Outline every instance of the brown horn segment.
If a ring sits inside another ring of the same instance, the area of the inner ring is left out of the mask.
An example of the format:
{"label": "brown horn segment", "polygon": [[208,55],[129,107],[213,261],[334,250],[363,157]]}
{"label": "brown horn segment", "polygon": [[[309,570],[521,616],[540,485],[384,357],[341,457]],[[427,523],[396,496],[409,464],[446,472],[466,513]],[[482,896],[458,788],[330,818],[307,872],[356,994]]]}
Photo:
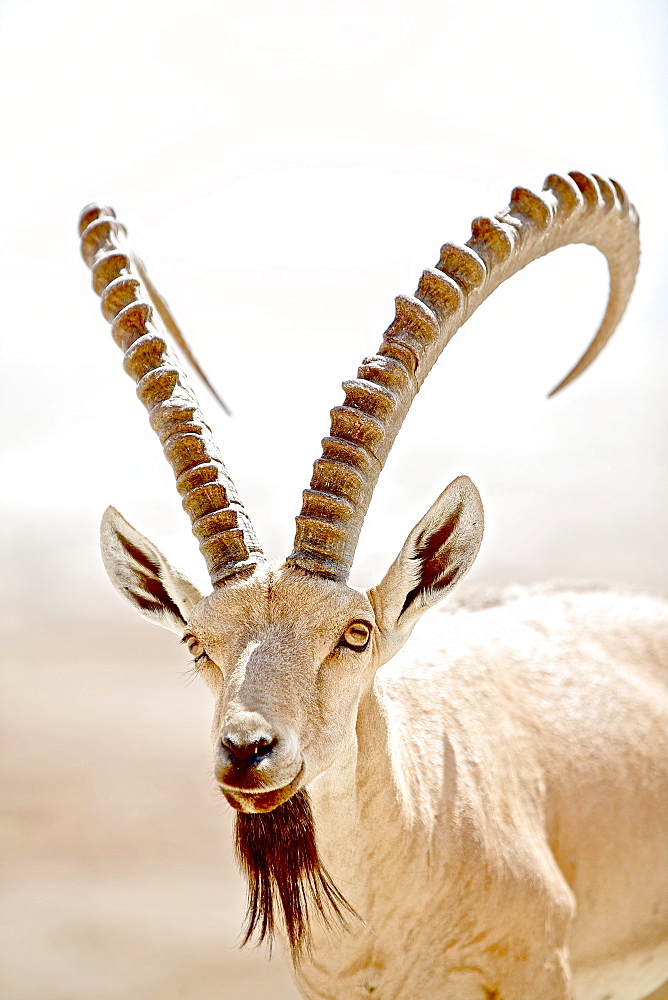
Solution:
{"label": "brown horn segment", "polygon": [[286,563],[320,575],[343,581],[348,577],[359,535],[378,476],[415,395],[446,344],[481,303],[501,283],[534,260],[558,248],[575,242],[595,245],[607,258],[610,275],[609,299],[602,324],[584,355],[553,392],[557,391],[586,369],[608,340],[622,316],[632,290],[639,261],[638,218],[621,185],[596,176],[573,172],[569,176],[549,175],[540,196],[521,186],[513,189],[510,204],[493,218],[479,217],[472,224],[472,234],[465,246],[445,243],[436,268],[423,272],[415,297],[398,296],[394,321],[385,333],[377,355],[366,359],[358,371],[358,378],[344,383],[345,402],[331,411],[331,433],[323,442],[323,457],[316,462],[310,488],[304,492],[292,553]]}
{"label": "brown horn segment", "polygon": [[92,205],[83,210],[79,223],[82,245],[82,255],[92,272],[94,290],[100,296],[103,315],[110,322],[114,339],[124,352],[123,368],[137,382],[137,395],[148,411],[151,426],[157,434],[176,478],[177,488],[206,562],[213,585],[221,585],[231,576],[248,569],[264,559],[252,526],[244,510],[193,393],[176,358],[170,352],[155,317],[152,290],[145,287],[142,269],[135,267],[136,259],[125,243],[125,230],[116,220],[112,209]]}

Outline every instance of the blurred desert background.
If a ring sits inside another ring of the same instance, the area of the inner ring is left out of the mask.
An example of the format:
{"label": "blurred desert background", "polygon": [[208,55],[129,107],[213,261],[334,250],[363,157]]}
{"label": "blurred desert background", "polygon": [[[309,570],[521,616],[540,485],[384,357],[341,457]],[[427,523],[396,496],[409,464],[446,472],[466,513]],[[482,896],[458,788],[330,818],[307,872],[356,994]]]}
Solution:
{"label": "blurred desert background", "polygon": [[557,579],[666,592],[667,535],[666,122],[668,11],[662,0],[567,0],[557,7],[526,2],[301,3],[115,2],[0,0],[0,301],[2,444],[0,551],[2,562],[0,999],[5,1000],[250,1000],[268,987],[274,1000],[295,1000],[296,992],[280,954],[237,949],[245,893],[232,859],[229,809],[215,792],[210,766],[208,693],[188,676],[188,657],[174,637],[143,622],[121,603],[103,574],[96,535],[102,510],[110,502],[203,586],[204,569],[161,452],[100,314],[76,241],[77,213],[90,200],[112,204],[234,417],[228,420],[202,387],[201,402],[270,558],[288,553],[300,499],[341,387],[392,320],[394,294],[413,291],[423,268],[435,264],[442,241],[466,241],[472,217],[501,210],[517,183],[539,190],[545,175],[578,168],[622,181],[640,211],[644,259],[630,308],[611,344],[584,377],[549,403],[544,397],[585,348],[602,314],[607,286],[605,262],[591,247],[569,248],[535,264],[503,286],[454,339],[415,404],[378,485],[360,546],[352,583],[375,584],[411,528],[449,480],[465,472],[478,483],[486,508],[486,538],[468,587]]}

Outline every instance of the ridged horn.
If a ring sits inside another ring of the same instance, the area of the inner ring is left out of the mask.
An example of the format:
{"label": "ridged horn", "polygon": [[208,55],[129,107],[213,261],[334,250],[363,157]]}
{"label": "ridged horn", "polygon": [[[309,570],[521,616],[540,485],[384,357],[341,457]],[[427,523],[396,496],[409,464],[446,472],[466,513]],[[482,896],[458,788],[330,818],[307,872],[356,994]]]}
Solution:
{"label": "ridged horn", "polygon": [[323,454],[315,463],[309,490],[305,489],[292,552],[286,563],[341,582],[348,578],[361,529],[377,479],[415,395],[447,342],[497,286],[532,261],[566,244],[590,243],[607,257],[610,276],[609,299],[601,326],[581,359],[552,392],[557,392],[588,367],[610,338],[623,313],[632,290],[639,261],[638,217],[624,190],[616,182],[575,172],[567,177],[548,175],[541,196],[519,186],[512,192],[510,204],[493,218],[477,218],[472,224],[472,235],[464,247],[445,243],[436,268],[424,271],[414,297],[400,296],[396,299],[396,314],[376,355],[365,359],[355,379],[343,383],[345,402],[331,411],[331,434],[323,440]]}
{"label": "ridged horn", "polygon": [[248,569],[264,559],[251,524],[178,361],[168,348],[162,335],[158,318],[167,309],[164,301],[156,294],[143,266],[127,244],[125,228],[116,220],[113,209],[90,205],[82,211],[79,222],[82,256],[92,272],[92,286],[100,297],[103,315],[111,324],[112,336],[124,353],[123,368],[137,382],[137,395],[149,412],[150,424],[157,434],[176,478],[176,485],[209,571],[214,587],[222,584],[231,576]]}

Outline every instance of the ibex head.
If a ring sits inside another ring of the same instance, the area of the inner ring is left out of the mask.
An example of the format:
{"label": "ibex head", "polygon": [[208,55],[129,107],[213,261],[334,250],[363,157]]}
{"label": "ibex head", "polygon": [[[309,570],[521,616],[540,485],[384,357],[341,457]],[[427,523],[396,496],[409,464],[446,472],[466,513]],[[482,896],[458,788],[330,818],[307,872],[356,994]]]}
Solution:
{"label": "ibex head", "polygon": [[81,218],[82,250],[113,333],[169,461],[211,577],[213,592],[205,597],[111,507],[101,525],[104,562],[114,586],[145,617],[181,635],[215,700],[213,735],[216,778],[225,797],[237,811],[237,851],[251,883],[247,938],[258,928],[261,937],[272,932],[274,905],[280,906],[293,950],[298,950],[306,935],[309,903],[327,917],[329,905],[339,917],[347,906],[319,862],[305,789],[354,744],[358,707],[378,668],[401,647],[424,611],[443,598],[471,567],[481,543],[484,511],[475,485],[464,476],[451,483],[411,533],[381,583],[365,593],[346,584],[359,534],[378,477],[415,394],[448,340],[495,287],[532,260],[570,242],[590,242],[607,255],[611,277],[610,299],[602,325],[586,353],[558,388],[583,371],[603,347],[624,311],[634,280],[638,258],[637,217],[620,185],[574,172],[569,178],[549,176],[541,197],[518,187],[508,208],[493,219],[476,219],[467,246],[444,245],[437,268],[423,272],[415,297],[399,296],[395,316],[376,355],[365,359],[355,379],[344,383],[345,401],[331,411],[331,426],[298,517],[293,551],[283,564],[267,562],[187,382],[154,323],[154,310],[169,322],[169,316],[110,209],[87,208]]}

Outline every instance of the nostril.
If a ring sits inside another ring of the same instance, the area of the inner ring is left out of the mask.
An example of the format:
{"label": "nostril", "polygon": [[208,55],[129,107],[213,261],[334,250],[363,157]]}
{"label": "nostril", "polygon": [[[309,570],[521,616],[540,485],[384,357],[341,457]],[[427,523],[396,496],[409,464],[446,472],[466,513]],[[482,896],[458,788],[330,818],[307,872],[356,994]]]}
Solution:
{"label": "nostril", "polygon": [[256,746],[255,756],[259,758],[267,756],[271,753],[277,744],[278,740],[275,738],[273,739],[261,740]]}
{"label": "nostril", "polygon": [[262,738],[251,743],[243,744],[237,744],[231,738],[225,737],[221,737],[221,744],[226,750],[235,763],[254,763],[266,757],[271,753],[279,741],[275,738]]}

